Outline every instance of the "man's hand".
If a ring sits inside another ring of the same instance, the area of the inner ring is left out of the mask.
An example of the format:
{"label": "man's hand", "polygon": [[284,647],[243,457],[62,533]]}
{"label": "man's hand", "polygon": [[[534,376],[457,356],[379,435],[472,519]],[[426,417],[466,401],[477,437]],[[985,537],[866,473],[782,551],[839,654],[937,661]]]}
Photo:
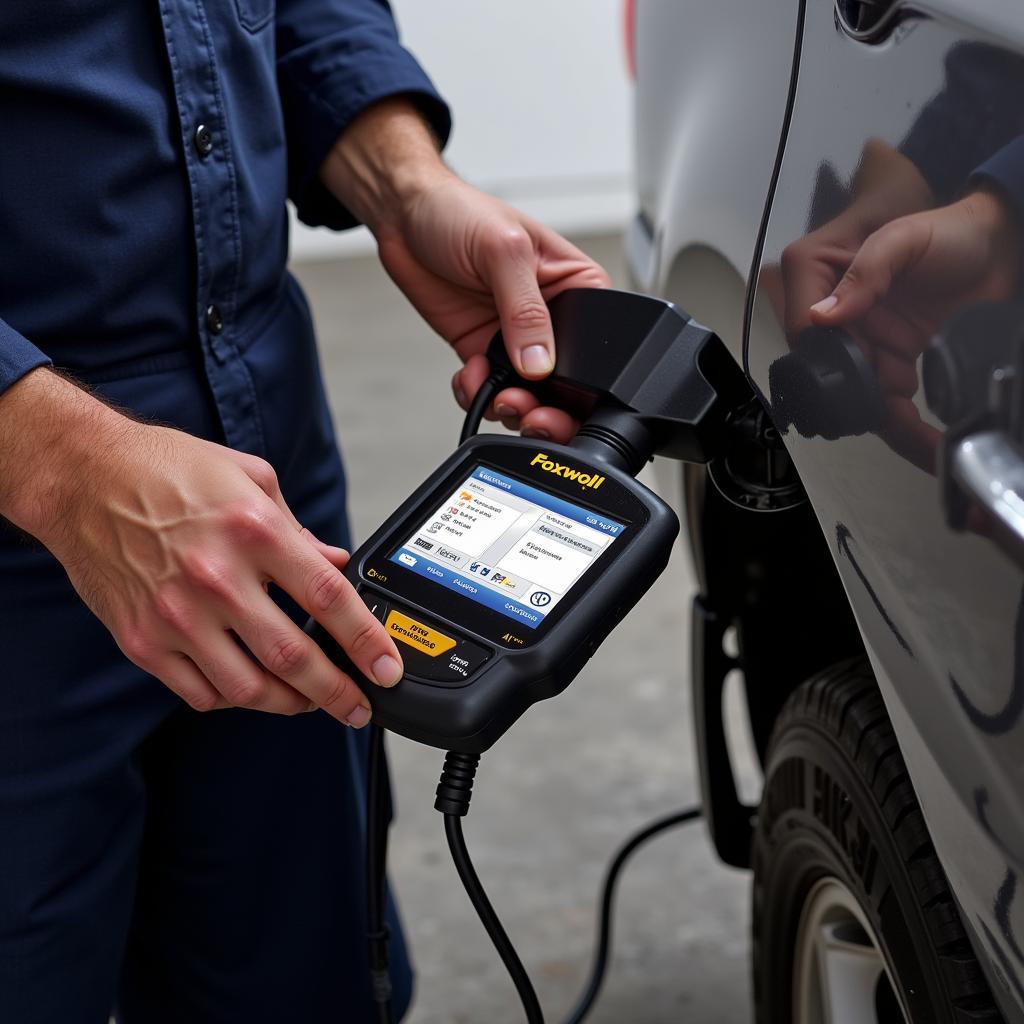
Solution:
{"label": "man's hand", "polygon": [[286,714],[321,708],[348,725],[363,727],[371,716],[365,696],[282,611],[266,592],[270,582],[279,586],[331,633],[364,675],[382,685],[393,685],[403,673],[398,650],[341,573],[348,555],[321,542],[301,528],[282,497],[273,469],[265,462],[175,430],[138,423],[114,411],[48,370],[36,370],[0,397],[0,512],[44,543],[64,566],[75,589],[111,632],[125,655],[200,711],[233,705]]}
{"label": "man's hand", "polygon": [[[484,352],[492,335],[501,327],[513,365],[525,379],[543,379],[554,366],[554,338],[545,302],[567,288],[609,286],[607,272],[562,237],[505,204],[464,183],[443,164],[425,123],[410,103],[397,98],[372,106],[348,128],[320,172],[327,186],[366,223],[377,238],[382,264],[427,322],[451,344],[465,365],[453,378],[453,389],[460,404],[466,409],[489,372]],[[567,441],[578,425],[563,411],[542,406],[524,389],[506,389],[496,397],[492,412],[508,427],[535,436]]]}
{"label": "man's hand", "polygon": [[847,326],[873,365],[887,402],[889,421],[885,436],[893,447],[924,468],[932,470],[939,434],[922,420],[912,399],[918,388],[917,360],[935,334],[956,312],[979,303],[1009,299],[1016,290],[1021,268],[1022,246],[1020,227],[1013,211],[998,194],[983,188],[948,206],[903,217],[888,223],[866,238],[832,292],[806,310],[813,323],[832,327]]}

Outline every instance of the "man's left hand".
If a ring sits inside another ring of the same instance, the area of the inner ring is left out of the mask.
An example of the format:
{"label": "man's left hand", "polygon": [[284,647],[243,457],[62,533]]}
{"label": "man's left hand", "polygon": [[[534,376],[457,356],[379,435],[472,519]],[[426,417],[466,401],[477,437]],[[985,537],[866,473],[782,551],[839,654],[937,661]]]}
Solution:
{"label": "man's left hand", "polygon": [[[368,225],[377,239],[381,261],[392,278],[430,325],[451,344],[465,365],[455,374],[452,386],[459,404],[466,409],[490,371],[483,352],[500,326],[513,365],[527,380],[546,377],[554,366],[554,339],[546,302],[567,288],[608,286],[610,281],[604,269],[555,232],[462,181],[443,164],[427,128],[412,105],[401,99],[385,101],[369,109],[348,128],[321,172],[328,187]],[[539,404],[528,391],[510,387],[497,395],[490,413],[510,428],[530,435],[566,442],[578,426],[566,412]]]}

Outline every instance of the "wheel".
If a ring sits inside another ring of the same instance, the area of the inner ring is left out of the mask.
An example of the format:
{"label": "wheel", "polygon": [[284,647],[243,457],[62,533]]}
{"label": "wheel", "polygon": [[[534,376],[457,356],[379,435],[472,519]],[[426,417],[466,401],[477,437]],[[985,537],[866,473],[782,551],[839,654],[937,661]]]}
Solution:
{"label": "wheel", "polygon": [[872,672],[860,658],[822,673],[795,690],[778,717],[766,760],[764,793],[753,843],[753,965],[757,1024],[995,1024],[1002,1020],[968,940],[934,850]]}

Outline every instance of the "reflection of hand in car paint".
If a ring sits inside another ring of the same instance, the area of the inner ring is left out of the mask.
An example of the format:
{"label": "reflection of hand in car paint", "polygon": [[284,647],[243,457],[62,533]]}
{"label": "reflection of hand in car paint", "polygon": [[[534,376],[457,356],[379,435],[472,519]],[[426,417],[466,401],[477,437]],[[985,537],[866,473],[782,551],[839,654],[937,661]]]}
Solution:
{"label": "reflection of hand in car paint", "polygon": [[830,294],[866,240],[876,231],[897,218],[924,210],[934,205],[932,191],[917,167],[905,156],[881,140],[873,139],[867,142],[851,185],[852,198],[841,212],[786,247],[781,257],[781,306],[787,336],[791,343],[811,324],[810,307]]}
{"label": "reflection of hand in car paint", "polygon": [[1021,259],[1020,228],[1014,211],[997,191],[982,187],[950,205],[898,218],[877,229],[864,241],[834,289],[809,308],[810,319],[816,325],[847,328],[873,365],[885,398],[887,422],[883,436],[894,449],[931,472],[940,433],[923,422],[912,398],[918,390],[917,360],[934,335],[954,313],[982,302],[1005,300],[1014,294],[1019,278]]}

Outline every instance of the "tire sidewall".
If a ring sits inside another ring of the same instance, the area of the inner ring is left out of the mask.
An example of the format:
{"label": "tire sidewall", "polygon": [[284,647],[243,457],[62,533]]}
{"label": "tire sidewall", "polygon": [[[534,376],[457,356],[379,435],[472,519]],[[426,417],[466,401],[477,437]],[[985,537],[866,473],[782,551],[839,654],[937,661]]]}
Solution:
{"label": "tire sidewall", "polygon": [[759,1024],[780,1024],[793,1019],[794,965],[798,927],[809,892],[821,878],[835,877],[853,894],[873,930],[893,982],[912,1023],[953,1024],[952,1011],[944,995],[937,959],[930,945],[908,867],[872,791],[852,759],[826,728],[808,718],[786,723],[774,741],[767,764],[765,790],[753,847],[754,889],[755,989]]}

